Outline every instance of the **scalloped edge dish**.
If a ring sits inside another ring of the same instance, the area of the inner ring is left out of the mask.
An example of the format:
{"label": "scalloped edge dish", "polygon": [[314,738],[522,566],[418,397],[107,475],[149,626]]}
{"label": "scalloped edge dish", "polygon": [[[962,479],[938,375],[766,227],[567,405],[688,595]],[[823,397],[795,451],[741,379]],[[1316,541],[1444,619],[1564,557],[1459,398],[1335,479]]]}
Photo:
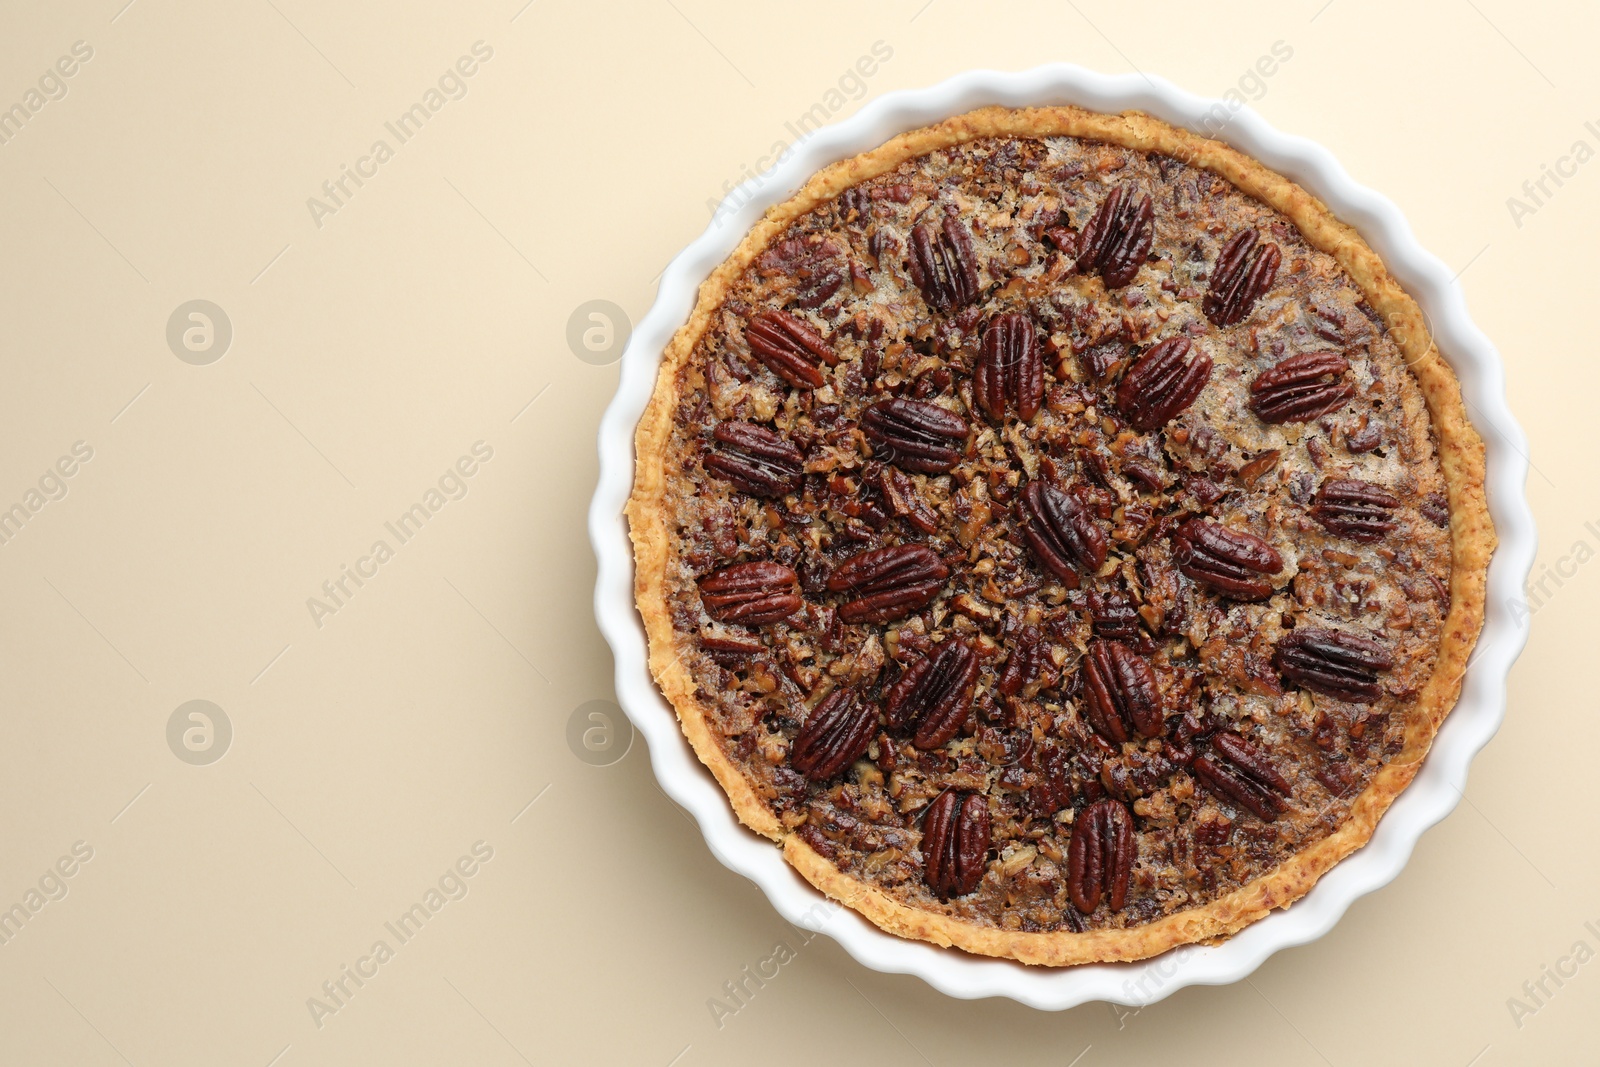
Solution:
{"label": "scalloped edge dish", "polygon": [[[1527,612],[1516,610],[1535,549],[1534,525],[1522,493],[1529,465],[1521,432],[1505,405],[1502,365],[1491,343],[1471,322],[1448,268],[1420,248],[1394,204],[1354,183],[1325,149],[1274,130],[1247,108],[1195,96],[1143,75],[1103,76],[1061,63],[1016,74],[973,71],[924,90],[890,94],[790,149],[774,169],[731,192],[708,228],[663,273],[655,305],[634,331],[622,360],[618,390],[600,425],[600,477],[588,520],[599,567],[595,614],[614,654],[618,700],[648,743],[661,788],[693,814],[717,859],[758,884],[785,919],[832,936],[857,960],[880,971],[915,974],[947,994],[967,998],[1003,995],[1038,1008],[1061,1009],[1095,999],[1142,1007],[1190,984],[1219,984],[1244,978],[1276,950],[1321,937],[1355,900],[1397,876],[1423,830],[1444,818],[1460,798],[1470,759],[1493,735],[1504,715],[1506,674],[1527,637]],[[723,792],[679,730],[677,718],[647,671],[645,630],[634,604],[633,558],[622,510],[634,480],[633,430],[651,394],[663,350],[693,308],[698,287],[770,207],[785,200],[819,169],[884,143],[897,134],[985,106],[1022,107],[1066,103],[1101,112],[1137,110],[1228,144],[1304,187],[1364,237],[1427,316],[1440,351],[1455,373],[1486,449],[1488,502],[1501,542],[1490,566],[1484,626],[1455,707],[1440,729],[1422,769],[1392,806],[1367,845],[1335,866],[1294,907],[1272,913],[1219,945],[1183,947],[1142,962],[1041,969],[901,939],[821,896],[766,841],[741,827]]]}

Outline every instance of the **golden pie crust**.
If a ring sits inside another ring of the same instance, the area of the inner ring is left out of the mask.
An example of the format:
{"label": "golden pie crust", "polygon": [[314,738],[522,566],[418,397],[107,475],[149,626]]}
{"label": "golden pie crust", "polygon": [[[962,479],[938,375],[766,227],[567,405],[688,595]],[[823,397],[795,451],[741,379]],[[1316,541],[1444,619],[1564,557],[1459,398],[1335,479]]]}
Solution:
{"label": "golden pie crust", "polygon": [[[898,136],[878,148],[822,169],[791,199],[771,209],[702,285],[692,314],[667,347],[653,396],[636,429],[636,484],[626,510],[635,551],[637,603],[648,634],[651,669],[701,761],[713,772],[745,826],[780,843],[786,858],[818,889],[893,933],[979,954],[1047,966],[1142,959],[1184,944],[1215,942],[1301,897],[1337,862],[1367,842],[1384,811],[1415,775],[1443,718],[1454,705],[1483,618],[1485,572],[1497,539],[1485,503],[1483,442],[1466,417],[1458,381],[1437,351],[1421,310],[1357,233],[1298,185],[1221,142],[1205,139],[1138,112],[1103,114],[1072,107],[1008,109],[985,108]],[[677,371],[689,357],[734,283],[793,221],[856,185],[936,150],[990,137],[1046,138],[1062,136],[1163,154],[1210,172],[1289,219],[1309,245],[1332,256],[1390,328],[1426,401],[1448,496],[1450,561],[1449,604],[1433,673],[1406,710],[1403,748],[1374,775],[1338,829],[1241,887],[1207,903],[1131,928],[1033,932],[1002,929],[906,905],[875,886],[843,872],[794,832],[788,832],[720,745],[690,674],[674,651],[675,633],[665,593],[669,545],[664,462],[678,400]]]}

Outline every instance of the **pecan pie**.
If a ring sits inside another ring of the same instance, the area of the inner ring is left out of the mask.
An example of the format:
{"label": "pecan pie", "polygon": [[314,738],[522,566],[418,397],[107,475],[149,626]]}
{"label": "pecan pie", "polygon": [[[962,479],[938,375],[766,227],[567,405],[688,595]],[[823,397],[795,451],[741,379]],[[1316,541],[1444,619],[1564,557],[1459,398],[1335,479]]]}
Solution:
{"label": "pecan pie", "polygon": [[692,316],[670,345],[637,437],[637,479],[628,511],[653,672],[693,745],[750,829],[772,838],[811,883],[893,933],[1041,965],[1132,959],[1228,935],[1306,893],[1322,873],[1361,844],[1417,768],[1454,699],[1482,617],[1484,573],[1495,541],[1484,503],[1482,447],[1419,311],[1360,237],[1298,186],[1233,150],[1142,115],[993,108],[954,118],[825,169],[762,220],[702,288]]}

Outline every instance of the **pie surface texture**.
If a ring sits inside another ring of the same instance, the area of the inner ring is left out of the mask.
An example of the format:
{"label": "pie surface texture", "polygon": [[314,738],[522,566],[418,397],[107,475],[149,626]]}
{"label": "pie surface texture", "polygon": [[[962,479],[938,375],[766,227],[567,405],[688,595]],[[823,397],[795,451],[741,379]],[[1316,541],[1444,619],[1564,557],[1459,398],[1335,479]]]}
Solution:
{"label": "pie surface texture", "polygon": [[1361,238],[1300,187],[1234,150],[1137,113],[1110,115],[1066,108],[972,111],[826,168],[759,222],[701,288],[693,314],[669,345],[636,438],[638,468],[628,513],[652,671],[690,741],[749,828],[780,843],[787,859],[820,890],[898,935],[1043,966],[1144,958],[1185,943],[1215,941],[1298,899],[1334,864],[1367,841],[1384,810],[1411,780],[1456,696],[1482,618],[1485,570],[1495,542],[1483,495],[1483,448],[1420,311]]}

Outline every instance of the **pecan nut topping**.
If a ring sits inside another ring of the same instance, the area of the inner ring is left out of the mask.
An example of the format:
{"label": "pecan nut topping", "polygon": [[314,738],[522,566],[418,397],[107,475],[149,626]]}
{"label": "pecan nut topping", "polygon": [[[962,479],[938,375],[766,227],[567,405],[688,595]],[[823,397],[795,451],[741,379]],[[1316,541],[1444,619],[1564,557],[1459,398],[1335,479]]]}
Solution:
{"label": "pecan nut topping", "polygon": [[1283,558],[1267,542],[1253,535],[1201,519],[1191,519],[1178,528],[1172,539],[1174,560],[1183,574],[1225,596],[1239,601],[1254,601],[1268,598],[1274,590],[1267,578],[1283,569]]}
{"label": "pecan nut topping", "polygon": [[830,345],[805,321],[788,312],[769,310],[755,316],[746,324],[745,337],[752,354],[776,375],[795,388],[816,389],[823,385],[824,379],[820,364],[836,365],[839,358]]}
{"label": "pecan nut topping", "polygon": [[944,900],[974,892],[982,878],[991,842],[990,816],[986,800],[982,794],[947,791],[941,794],[930,804],[924,821],[922,845],[925,880],[934,893]]}
{"label": "pecan nut topping", "polygon": [[923,534],[934,534],[939,528],[939,516],[922,496],[909,477],[893,466],[884,466],[878,481],[881,492],[895,514],[903,518]]}
{"label": "pecan nut topping", "polygon": [[1329,531],[1354,541],[1365,543],[1377,542],[1397,526],[1392,513],[1401,505],[1398,499],[1377,485],[1356,479],[1330,479],[1323,483],[1314,499],[1310,514]]}
{"label": "pecan nut topping", "polygon": [[[1094,131],[1155,129],[1063,117],[1064,128],[1004,118],[1002,129],[1069,129],[1091,134],[973,136],[982,116],[945,125],[956,141],[927,155],[909,138],[819,194],[820,185],[750,237],[717,276],[658,378],[628,516],[642,536],[640,609],[661,652],[686,654],[669,694],[743,815],[811,847],[837,871],[835,886],[900,931],[1067,965],[1233,925],[1237,893],[1307,889],[1303,863],[1331,833],[1354,840],[1369,829],[1360,797],[1406,759],[1400,727],[1414,725],[1414,750],[1442,716],[1441,671],[1455,671],[1474,605],[1450,604],[1452,563],[1488,555],[1470,466],[1448,462],[1458,444],[1448,377],[1413,373],[1376,262],[1305,241],[1292,218],[1208,169],[1153,150],[1101,143]],[[715,571],[750,560],[791,567],[797,580],[739,583]]]}
{"label": "pecan nut topping", "polygon": [[1086,914],[1093,912],[1104,898],[1112,912],[1121,910],[1126,903],[1136,851],[1133,819],[1124,803],[1110,798],[1103,798],[1086,806],[1076,817],[1068,847],[1068,893],[1074,907]]}
{"label": "pecan nut topping", "polygon": [[1108,539],[1085,505],[1074,496],[1046,483],[1034,481],[1025,488],[1020,506],[1022,531],[1027,544],[1042,564],[1069,588],[1077,588],[1080,582],[1079,572],[1094,574],[1104,565],[1108,548]]}
{"label": "pecan nut topping", "polygon": [[1054,225],[1046,228],[1043,232],[1043,238],[1067,257],[1075,262],[1077,251],[1077,236],[1066,225]]}
{"label": "pecan nut topping", "polygon": [[938,405],[908,398],[895,398],[872,404],[861,415],[861,427],[874,446],[876,457],[909,471],[934,474],[947,472],[957,464],[961,457],[960,447],[968,434],[968,424],[961,417]]}
{"label": "pecan nut topping", "polygon": [[971,645],[957,636],[945,640],[928,655],[911,666],[885,694],[886,719],[891,729],[914,728],[913,743],[918,749],[929,750],[941,747],[958,732],[970,713],[979,666],[978,658]]}
{"label": "pecan nut topping", "polygon": [[1118,187],[1108,196],[1082,231],[1078,243],[1077,268],[1084,273],[1099,272],[1107,288],[1118,288],[1128,285],[1136,276],[1151,248],[1154,234],[1152,201],[1147,194],[1139,198],[1138,189],[1129,183]]}
{"label": "pecan nut topping", "polygon": [[1188,336],[1177,335],[1150,347],[1127,371],[1117,389],[1116,400],[1118,409],[1136,431],[1147,432],[1159,429],[1194,403],[1209,380],[1213,365],[1210,356],[1202,351],[1196,353],[1193,359],[1187,358],[1193,347]]}
{"label": "pecan nut topping", "polygon": [[1280,248],[1270,243],[1259,243],[1259,237],[1255,229],[1247,228],[1236,233],[1223,249],[1212,276],[1208,292],[1202,301],[1202,311],[1211,322],[1220,327],[1236,324],[1248,315],[1256,302],[1271,286],[1281,260]]}
{"label": "pecan nut topping", "polygon": [[803,455],[789,440],[768,428],[749,422],[731,421],[718,424],[713,431],[713,439],[718,447],[704,456],[703,465],[709,471],[725,479],[743,492],[760,497],[779,497],[799,490],[803,471]]}
{"label": "pecan nut topping", "polygon": [[1049,817],[1071,805],[1074,797],[1072,778],[1073,752],[1053,742],[1031,747],[1025,758],[1027,765],[1035,772],[1036,782],[1029,790],[1029,804],[1035,814],[1044,817]]}
{"label": "pecan nut topping", "polygon": [[872,706],[861,704],[854,689],[842,688],[833,691],[815,707],[797,735],[790,749],[789,758],[792,766],[812,781],[822,781],[840,774],[865,754],[878,727],[877,716]]}
{"label": "pecan nut topping", "polygon": [[1138,644],[1146,640],[1141,627],[1141,618],[1136,604],[1125,592],[1114,590],[1092,590],[1087,597],[1093,636]]}
{"label": "pecan nut topping", "polygon": [[761,256],[757,268],[763,275],[782,275],[788,278],[793,287],[794,304],[803,308],[814,309],[828,302],[842,286],[846,276],[839,249],[834,241],[810,235],[779,242]]}
{"label": "pecan nut topping", "polygon": [[1350,366],[1343,356],[1331,351],[1293,354],[1258,376],[1251,384],[1249,406],[1263,421],[1274,424],[1308,421],[1338,408],[1355,395],[1355,387],[1345,379]]}
{"label": "pecan nut topping", "polygon": [[930,547],[916,544],[904,544],[863,551],[847,559],[834,568],[826,583],[828,591],[848,594],[852,598],[839,607],[839,616],[846,622],[883,623],[899,619],[930,604],[937,596],[949,575],[949,568]]}
{"label": "pecan nut topping", "polygon": [[701,645],[715,656],[731,657],[736,659],[762,653],[766,650],[765,644],[758,640],[732,637],[725,634],[701,634]]}
{"label": "pecan nut topping", "polygon": [[912,280],[930,307],[942,313],[949,313],[974,302],[979,292],[977,261],[970,232],[958,218],[946,214],[936,232],[926,223],[918,223],[911,231],[909,271]]}
{"label": "pecan nut topping", "polygon": [[1234,733],[1223,732],[1211,737],[1211,753],[1195,757],[1190,768],[1200,784],[1219,798],[1247,809],[1265,821],[1272,822],[1286,810],[1292,787],[1261,749]]}
{"label": "pecan nut topping", "polygon": [[1100,735],[1117,744],[1127,741],[1134,735],[1146,738],[1154,737],[1161,731],[1163,720],[1162,700],[1155,673],[1148,661],[1121,641],[1097,639],[1092,642],[1086,655],[1083,678],[1086,716],[1090,724]]}
{"label": "pecan nut topping", "polygon": [[1026,423],[1038,413],[1044,390],[1043,356],[1032,319],[1024,313],[1011,312],[997,315],[991,320],[982,338],[981,351],[973,373],[973,397],[988,416],[998,421],[1003,420],[1008,406],[1015,408],[1018,418]]}
{"label": "pecan nut topping", "polygon": [[1036,681],[1043,679],[1048,669],[1049,651],[1037,627],[1027,626],[1022,632],[1013,645],[996,687],[1003,696],[1015,696]]}
{"label": "pecan nut topping", "polygon": [[1377,675],[1394,667],[1393,658],[1384,645],[1370,638],[1342,631],[1317,628],[1297,628],[1279,641],[1273,659],[1274,665],[1285,683],[1353,703],[1368,704],[1377,702],[1383,696]]}
{"label": "pecan nut topping", "polygon": [[721,569],[700,579],[698,584],[705,612],[714,620],[751,626],[762,626],[787,618],[803,605],[797,590],[798,579],[795,570],[769,560],[736,564]]}

